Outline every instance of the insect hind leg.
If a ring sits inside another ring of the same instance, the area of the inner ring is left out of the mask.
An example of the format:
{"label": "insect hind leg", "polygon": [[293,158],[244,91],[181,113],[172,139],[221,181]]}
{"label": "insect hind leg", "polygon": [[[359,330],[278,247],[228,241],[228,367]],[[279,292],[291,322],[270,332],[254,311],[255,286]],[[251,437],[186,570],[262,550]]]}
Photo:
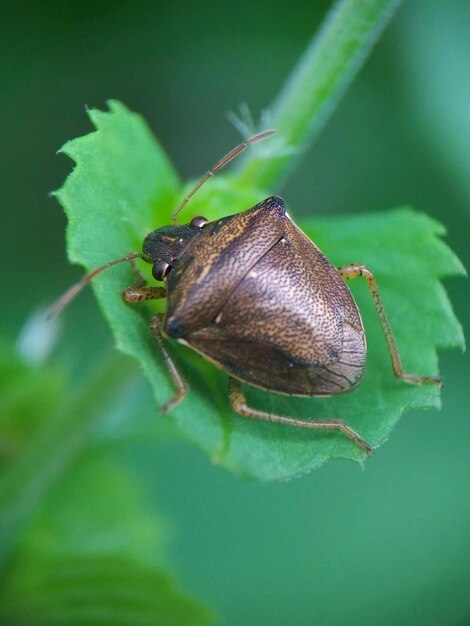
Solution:
{"label": "insect hind leg", "polygon": [[303,420],[262,411],[248,406],[239,381],[233,378],[229,378],[229,397],[234,411],[239,415],[253,419],[257,419],[273,423],[278,423],[290,426],[312,429],[331,430],[340,431],[357,445],[370,456],[373,454],[373,448],[341,420],[337,419]]}

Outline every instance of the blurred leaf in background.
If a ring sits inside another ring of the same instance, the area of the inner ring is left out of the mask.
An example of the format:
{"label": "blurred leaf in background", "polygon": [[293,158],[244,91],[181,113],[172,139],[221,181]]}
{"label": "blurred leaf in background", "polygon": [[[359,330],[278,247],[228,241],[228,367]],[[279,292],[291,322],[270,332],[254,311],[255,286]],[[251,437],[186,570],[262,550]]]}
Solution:
{"label": "blurred leaf in background", "polygon": [[54,492],[11,558],[0,594],[0,623],[5,625],[88,624],[127,624],[134,626],[147,624],[183,626],[206,623],[211,616],[206,608],[180,591],[165,570],[164,530],[154,511],[149,510],[137,481],[108,457],[96,450],[81,458],[72,471]]}
{"label": "blurred leaf in background", "polygon": [[33,364],[25,362],[7,340],[2,340],[0,347],[0,394],[2,399],[0,410],[0,467],[5,467],[21,454],[28,442],[59,404],[65,392],[65,376],[58,366],[45,369],[39,364]]}

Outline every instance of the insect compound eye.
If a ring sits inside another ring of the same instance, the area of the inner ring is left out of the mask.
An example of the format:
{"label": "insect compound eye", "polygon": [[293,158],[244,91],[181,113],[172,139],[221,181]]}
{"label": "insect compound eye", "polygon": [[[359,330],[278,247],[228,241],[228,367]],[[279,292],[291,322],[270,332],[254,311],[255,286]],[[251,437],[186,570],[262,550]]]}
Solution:
{"label": "insect compound eye", "polygon": [[154,278],[159,281],[163,280],[168,273],[172,266],[165,261],[158,261],[153,265],[152,269],[152,273]]}
{"label": "insect compound eye", "polygon": [[202,228],[207,224],[209,220],[208,220],[204,217],[200,216],[196,216],[191,220],[190,225],[198,228]]}

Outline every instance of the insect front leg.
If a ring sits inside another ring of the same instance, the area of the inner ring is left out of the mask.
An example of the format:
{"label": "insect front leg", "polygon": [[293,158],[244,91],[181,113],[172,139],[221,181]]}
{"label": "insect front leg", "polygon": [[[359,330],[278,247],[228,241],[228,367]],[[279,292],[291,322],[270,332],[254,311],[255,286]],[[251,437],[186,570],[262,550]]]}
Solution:
{"label": "insect front leg", "polygon": [[136,263],[136,259],[134,258],[132,259],[131,260],[131,265],[132,271],[136,279],[136,282],[132,286],[136,288],[141,287],[146,287],[147,283],[146,279],[140,271]]}
{"label": "insect front leg", "polygon": [[[162,353],[164,362],[176,388],[176,393],[172,398],[160,407],[160,413],[163,414],[181,401],[188,391],[188,387],[183,377],[166,348],[163,338],[162,332],[163,314],[156,314],[151,318],[150,325],[150,329],[156,340]],[[164,287],[144,287],[137,284],[136,285],[126,289],[122,292],[122,296],[125,301],[131,303],[135,303],[155,299],[166,298],[166,291]]]}
{"label": "insect front leg", "polygon": [[141,286],[138,282],[135,285],[128,288],[123,291],[121,295],[126,302],[132,303],[136,303],[149,300],[156,299],[161,299],[166,297],[166,292],[164,287],[149,287]]}
{"label": "insect front leg", "polygon": [[163,340],[162,330],[163,318],[163,314],[155,314],[150,321],[150,329],[158,343],[163,356],[164,362],[168,370],[176,388],[176,392],[173,397],[160,407],[160,413],[164,414],[173,407],[183,400],[188,390],[187,384],[172,358],[167,350]]}
{"label": "insect front leg", "polygon": [[410,384],[417,384],[430,383],[442,386],[442,378],[435,376],[422,376],[406,373],[404,370],[396,342],[388,319],[383,304],[374,275],[370,269],[363,264],[351,264],[337,268],[342,277],[346,280],[362,276],[367,280],[368,286],[384,332],[391,358],[393,371],[396,377]]}
{"label": "insect front leg", "polygon": [[301,420],[294,418],[265,412],[248,406],[240,383],[237,379],[229,378],[229,397],[233,410],[240,415],[245,417],[267,421],[273,423],[278,423],[290,426],[312,429],[333,430],[340,431],[355,443],[361,447],[370,457],[373,453],[373,448],[354,431],[347,426],[342,420],[336,419],[308,420]]}
{"label": "insect front leg", "polygon": [[121,294],[123,299],[127,302],[132,303],[136,303],[154,299],[161,299],[166,297],[166,291],[164,287],[147,287],[147,282],[143,275],[140,272],[133,258],[131,261],[132,270],[136,278],[136,282],[130,287],[124,290]]}

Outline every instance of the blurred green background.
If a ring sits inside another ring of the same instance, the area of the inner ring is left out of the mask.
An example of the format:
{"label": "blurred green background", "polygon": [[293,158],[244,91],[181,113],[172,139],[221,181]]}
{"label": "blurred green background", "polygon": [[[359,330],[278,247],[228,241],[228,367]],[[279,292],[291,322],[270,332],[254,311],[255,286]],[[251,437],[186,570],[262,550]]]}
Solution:
{"label": "blurred green background", "polygon": [[[183,587],[216,608],[224,625],[396,624],[470,625],[470,460],[469,361],[465,354],[443,352],[440,369],[445,380],[442,411],[406,413],[386,446],[362,469],[349,463],[330,463],[319,471],[284,484],[260,484],[238,478],[213,465],[196,448],[171,436],[122,446],[116,461],[145,487],[147,501],[165,521],[170,544],[167,559]],[[321,1],[211,3],[131,2],[51,2],[1,3],[1,165],[2,337],[12,343],[34,308],[51,300],[82,273],[65,262],[64,214],[48,192],[59,187],[73,164],[55,152],[66,140],[91,131],[84,105],[104,108],[106,99],[117,98],[145,117],[184,178],[198,176],[240,138],[224,115],[246,101],[255,116],[271,102],[331,4]],[[469,268],[470,198],[470,4],[464,0],[442,3],[416,0],[404,3],[341,104],[298,169],[281,191],[296,216],[376,211],[408,203],[445,223],[449,244]],[[91,372],[112,339],[89,292],[67,312],[61,340],[52,358],[78,380]],[[446,281],[458,317],[466,327],[470,314],[470,300],[466,280]],[[120,428],[153,432],[148,414],[140,424],[126,423]]]}

